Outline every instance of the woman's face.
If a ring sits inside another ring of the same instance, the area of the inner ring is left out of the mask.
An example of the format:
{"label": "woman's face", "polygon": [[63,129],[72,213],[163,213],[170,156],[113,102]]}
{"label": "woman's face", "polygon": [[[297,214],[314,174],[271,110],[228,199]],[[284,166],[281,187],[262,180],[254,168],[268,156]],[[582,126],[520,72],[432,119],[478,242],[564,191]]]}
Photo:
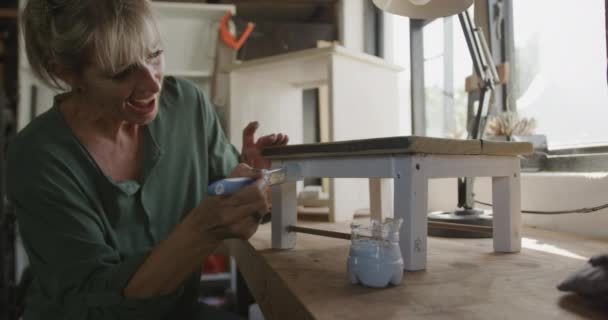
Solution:
{"label": "woman's face", "polygon": [[164,58],[162,49],[156,49],[149,53],[143,64],[136,64],[125,66],[113,74],[104,73],[98,66],[94,65],[86,67],[79,82],[80,92],[89,107],[93,107],[101,117],[108,120],[140,125],[148,124],[156,117],[158,110],[158,102],[160,94],[164,69]]}

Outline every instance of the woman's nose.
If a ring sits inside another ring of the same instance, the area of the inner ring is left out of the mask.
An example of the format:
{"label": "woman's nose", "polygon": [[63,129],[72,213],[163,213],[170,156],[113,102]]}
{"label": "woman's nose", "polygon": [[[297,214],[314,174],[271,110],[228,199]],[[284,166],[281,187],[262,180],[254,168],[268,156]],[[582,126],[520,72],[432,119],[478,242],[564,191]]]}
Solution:
{"label": "woman's nose", "polygon": [[159,71],[152,66],[145,65],[140,68],[140,78],[138,82],[138,87],[139,91],[150,94],[154,94],[160,91],[161,87],[161,82],[162,76]]}

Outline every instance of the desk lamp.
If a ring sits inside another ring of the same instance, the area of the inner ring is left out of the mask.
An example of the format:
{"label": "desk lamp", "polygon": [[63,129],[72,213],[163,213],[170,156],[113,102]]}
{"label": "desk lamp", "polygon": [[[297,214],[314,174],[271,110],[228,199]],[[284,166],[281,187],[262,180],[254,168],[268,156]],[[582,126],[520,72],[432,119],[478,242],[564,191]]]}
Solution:
{"label": "desk lamp", "polygon": [[[481,139],[485,129],[489,106],[492,92],[499,80],[492,58],[483,34],[480,29],[475,27],[466,9],[471,6],[474,0],[373,0],[374,4],[383,11],[415,19],[431,19],[458,14],[461,27],[463,31],[472,60],[475,73],[479,80],[479,100],[474,118],[469,124],[467,139]],[[458,210],[445,212],[434,212],[429,214],[429,221],[448,222],[492,226],[491,216],[483,211],[474,208],[473,187],[473,178],[469,177],[458,178]],[[466,237],[493,237],[487,234],[435,229],[430,229],[428,235]]]}

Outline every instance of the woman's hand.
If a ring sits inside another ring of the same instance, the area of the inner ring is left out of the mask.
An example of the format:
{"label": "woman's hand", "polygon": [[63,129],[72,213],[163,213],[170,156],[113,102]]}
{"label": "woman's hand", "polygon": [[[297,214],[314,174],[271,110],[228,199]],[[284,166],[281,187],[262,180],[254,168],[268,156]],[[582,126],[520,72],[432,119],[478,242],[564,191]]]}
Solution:
{"label": "woman's hand", "polygon": [[239,164],[230,175],[230,177],[247,177],[257,180],[233,194],[225,196],[208,196],[199,207],[195,209],[198,216],[198,225],[202,230],[206,239],[215,242],[230,238],[240,238],[245,240],[250,238],[254,234],[257,229],[260,218],[260,213],[264,214],[269,211],[265,191],[265,182],[262,178],[261,172],[252,168],[245,164]]}
{"label": "woman's hand", "polygon": [[261,137],[256,141],[254,137],[255,133],[259,126],[259,122],[255,121],[250,123],[243,129],[242,153],[241,153],[243,161],[254,168],[265,169],[269,169],[271,165],[271,161],[262,157],[261,152],[262,148],[272,146],[280,146],[288,144],[289,139],[287,135],[281,133],[277,134],[272,134]]}

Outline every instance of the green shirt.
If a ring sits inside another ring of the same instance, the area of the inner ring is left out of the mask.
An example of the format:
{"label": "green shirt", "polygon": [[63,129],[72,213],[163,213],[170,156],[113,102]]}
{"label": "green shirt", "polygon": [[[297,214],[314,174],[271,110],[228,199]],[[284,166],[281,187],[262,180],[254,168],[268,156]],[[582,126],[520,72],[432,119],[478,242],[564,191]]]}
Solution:
{"label": "green shirt", "polygon": [[55,101],[53,108],[36,118],[14,138],[10,145],[8,155],[8,197],[15,206],[20,230],[34,279],[27,293],[25,319],[187,319],[192,317],[197,297],[199,274],[195,275],[174,293],[148,299],[129,299],[122,296],[122,291],[151,250],[166,238],[179,221],[203,200],[207,184],[228,174],[238,164],[238,153],[225,137],[213,108],[204,94],[189,82],[169,77],[164,80],[157,118],[145,127],[144,149],[142,177],[136,181],[115,182],[102,171],[68,126]]}

